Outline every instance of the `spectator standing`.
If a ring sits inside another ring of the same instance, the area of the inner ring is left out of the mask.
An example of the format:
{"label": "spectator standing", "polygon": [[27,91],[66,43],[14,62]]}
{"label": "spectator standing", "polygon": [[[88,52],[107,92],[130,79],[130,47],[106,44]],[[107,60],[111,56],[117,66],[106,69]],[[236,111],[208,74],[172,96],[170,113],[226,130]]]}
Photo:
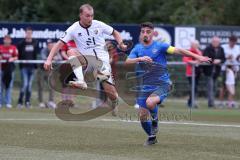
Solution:
{"label": "spectator standing", "polygon": [[[37,68],[37,65],[33,63],[21,63],[20,66],[20,71],[22,83],[21,88],[19,95],[18,102],[18,108],[22,108],[23,102],[24,102],[23,99],[25,95],[25,106],[26,108],[30,108],[31,106],[31,101],[30,103],[31,98],[32,82],[33,82],[35,69]],[[19,56],[19,60],[37,60],[37,55],[39,50],[38,46],[38,42],[32,38],[33,31],[31,27],[27,27],[25,31],[25,39],[24,39],[18,44]]]}
{"label": "spectator standing", "polygon": [[[184,56],[183,59],[183,61],[187,63],[186,68],[186,76],[188,80],[190,89],[189,94],[188,102],[187,103],[188,107],[192,107],[192,95],[191,91],[192,83],[192,66],[193,64],[197,64],[198,62],[197,60],[191,57]],[[199,48],[199,41],[197,40],[195,40],[191,42],[191,48],[188,50],[194,53],[198,55],[202,55],[202,53],[200,49]],[[200,74],[200,69],[199,67],[195,65],[195,86],[194,90],[195,96],[197,93],[197,89],[200,76],[201,72]],[[193,104],[193,107],[197,108],[198,107],[197,104]]]}
{"label": "spectator standing", "polygon": [[[0,58],[1,60],[5,60],[8,62],[1,64],[0,63],[1,67],[0,74],[1,80],[0,99],[0,109],[5,101],[5,103],[7,108],[12,108],[12,102],[11,100],[12,90],[14,79],[14,74],[15,66],[13,62],[18,59],[18,51],[16,46],[14,45],[12,45],[12,40],[10,36],[11,35],[5,35],[3,39],[3,45],[0,45]],[[3,95],[5,91],[5,99]]]}
{"label": "spectator standing", "polygon": [[211,65],[209,65],[203,66],[204,70],[204,73],[207,78],[207,87],[208,103],[208,107],[210,108],[215,107],[215,102],[214,104],[215,98],[215,91],[216,81],[220,74],[221,70],[221,63],[222,65],[225,61],[225,56],[223,48],[220,45],[220,41],[219,37],[214,36],[211,41],[211,44],[204,49],[203,55],[208,57],[212,59]]}
{"label": "spectator standing", "polygon": [[[227,44],[223,44],[222,46],[223,48],[225,53],[226,63],[227,64],[231,63],[232,64],[237,62],[237,59],[240,55],[240,48],[238,44],[237,46],[237,37],[233,36],[229,37],[229,43]],[[226,74],[226,67],[224,66],[222,66],[222,73],[223,85],[220,90],[219,96],[220,104],[219,102],[219,107],[223,107],[224,105],[223,100],[224,102],[224,94],[226,90],[226,84],[225,84],[227,72]],[[239,70],[239,66],[235,65],[237,66],[231,66],[232,69],[236,75]]]}
{"label": "spectator standing", "polygon": [[[49,71],[45,71],[42,65],[38,68],[37,72],[37,76],[38,92],[39,107],[42,108],[48,107],[49,108],[56,108],[56,105],[54,101],[54,90],[52,88],[48,87],[49,89],[48,88],[49,95],[48,102],[44,103],[43,97],[44,86],[46,82],[48,82],[49,73],[50,73]],[[55,43],[54,42],[52,39],[48,39],[47,42],[47,47],[42,49],[41,52],[40,56],[41,60],[46,60],[48,55],[50,52]],[[54,58],[55,61],[59,61],[63,59],[62,58],[60,54],[56,54],[56,56]]]}

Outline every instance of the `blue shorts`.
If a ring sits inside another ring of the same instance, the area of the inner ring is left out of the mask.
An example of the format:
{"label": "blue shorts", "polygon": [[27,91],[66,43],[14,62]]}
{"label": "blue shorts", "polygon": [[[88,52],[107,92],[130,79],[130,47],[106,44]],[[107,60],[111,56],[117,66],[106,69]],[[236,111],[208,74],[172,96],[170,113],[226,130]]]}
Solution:
{"label": "blue shorts", "polygon": [[137,103],[140,107],[147,108],[146,102],[147,98],[151,95],[156,95],[158,96],[160,100],[159,104],[164,103],[162,102],[166,99],[170,92],[172,87],[172,84],[168,82],[168,83],[165,84],[161,86],[152,86],[154,85],[143,86],[143,88],[137,95],[136,103]]}

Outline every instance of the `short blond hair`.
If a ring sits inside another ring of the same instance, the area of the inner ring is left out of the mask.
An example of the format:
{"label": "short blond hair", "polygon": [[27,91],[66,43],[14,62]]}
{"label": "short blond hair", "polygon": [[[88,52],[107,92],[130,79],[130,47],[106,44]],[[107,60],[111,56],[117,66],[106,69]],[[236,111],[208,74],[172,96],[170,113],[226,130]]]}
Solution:
{"label": "short blond hair", "polygon": [[82,13],[85,7],[86,8],[90,10],[93,10],[93,7],[89,4],[85,4],[81,5],[79,9],[79,13]]}

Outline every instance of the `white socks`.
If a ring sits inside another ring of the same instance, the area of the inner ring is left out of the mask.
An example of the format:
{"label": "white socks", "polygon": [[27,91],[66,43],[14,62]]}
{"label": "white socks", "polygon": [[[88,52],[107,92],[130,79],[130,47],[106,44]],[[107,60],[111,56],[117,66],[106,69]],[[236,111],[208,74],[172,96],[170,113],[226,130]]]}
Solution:
{"label": "white socks", "polygon": [[68,59],[70,63],[74,73],[76,76],[78,81],[84,81],[83,71],[82,70],[82,66],[80,62],[76,56],[69,56]]}

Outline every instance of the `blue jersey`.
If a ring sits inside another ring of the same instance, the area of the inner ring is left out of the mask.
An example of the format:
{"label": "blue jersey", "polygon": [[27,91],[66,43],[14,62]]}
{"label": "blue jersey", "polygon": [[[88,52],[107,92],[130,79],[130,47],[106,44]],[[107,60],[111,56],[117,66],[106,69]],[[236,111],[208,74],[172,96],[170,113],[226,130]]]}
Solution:
{"label": "blue jersey", "polygon": [[131,59],[146,56],[150,57],[153,61],[153,63],[141,62],[136,64],[136,71],[137,83],[135,87],[134,85],[134,88],[137,93],[137,104],[138,104],[142,107],[147,107],[146,104],[146,99],[152,94],[158,95],[160,99],[161,104],[168,94],[170,90],[171,83],[167,69],[167,63],[166,54],[170,52],[170,54],[174,52],[174,47],[173,47],[166,43],[162,43],[155,41],[154,40],[152,44],[148,46],[144,46],[143,44],[137,44],[132,50],[128,57],[129,58]]}
{"label": "blue jersey", "polygon": [[167,63],[166,56],[167,53],[171,53],[170,54],[174,52],[174,47],[173,47],[166,43],[156,42],[158,41],[153,41],[153,43],[152,44],[148,46],[144,46],[144,45],[140,43],[135,46],[132,50],[128,57],[129,58],[135,58],[139,57],[148,56],[151,58],[152,58],[153,62],[154,62],[166,67]]}
{"label": "blue jersey", "polygon": [[169,53],[171,53],[170,54],[174,52],[174,47],[173,47],[166,43],[156,42],[158,41],[153,41],[153,43],[152,44],[148,46],[144,46],[144,45],[140,43],[135,46],[132,50],[128,57],[129,58],[136,58],[146,56],[150,57],[153,61],[153,63],[147,63],[143,62],[138,64],[137,67],[137,72],[142,72],[140,73],[144,74],[144,84],[150,83],[154,85],[155,82],[159,82],[159,80],[161,80],[170,81],[167,69],[167,63],[166,54]]}

